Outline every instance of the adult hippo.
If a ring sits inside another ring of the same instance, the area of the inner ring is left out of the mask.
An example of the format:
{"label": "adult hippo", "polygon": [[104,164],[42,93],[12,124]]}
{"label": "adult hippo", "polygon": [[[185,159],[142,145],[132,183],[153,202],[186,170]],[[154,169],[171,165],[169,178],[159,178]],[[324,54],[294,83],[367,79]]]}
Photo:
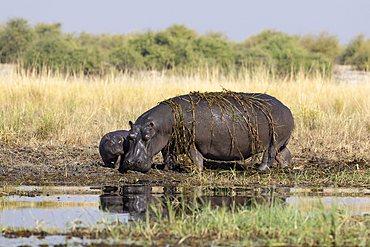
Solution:
{"label": "adult hippo", "polygon": [[125,130],[120,130],[116,131],[110,132],[103,136],[100,142],[99,148],[99,152],[106,167],[114,167],[115,169],[119,169],[121,161],[123,161],[122,157],[125,153],[124,146],[129,131]]}
{"label": "adult hippo", "polygon": [[203,158],[215,160],[229,161],[246,159],[257,153],[264,152],[259,169],[265,170],[272,166],[276,158],[282,168],[290,164],[290,153],[287,147],[294,125],[294,121],[291,111],[277,99],[267,94],[256,94],[238,93],[225,90],[221,92],[215,92],[203,93],[195,92],[169,99],[160,103],[140,116],[133,125],[130,120],[131,129],[127,139],[129,147],[121,167],[123,171],[132,170],[147,172],[151,167],[153,156],[161,151],[167,168],[172,169],[176,168],[178,155],[186,153],[201,171],[203,167]]}

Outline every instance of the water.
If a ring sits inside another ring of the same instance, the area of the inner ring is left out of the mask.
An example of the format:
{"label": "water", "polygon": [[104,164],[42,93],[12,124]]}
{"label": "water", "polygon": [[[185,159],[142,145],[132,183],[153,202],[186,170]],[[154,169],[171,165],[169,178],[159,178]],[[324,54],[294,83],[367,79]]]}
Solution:
{"label": "water", "polygon": [[[23,227],[37,229],[57,228],[63,231],[79,227],[104,227],[112,222],[120,222],[127,225],[133,220],[146,220],[147,212],[151,216],[155,215],[148,205],[154,204],[160,208],[168,199],[172,205],[182,201],[190,205],[195,203],[194,196],[198,197],[195,201],[209,203],[214,207],[220,206],[262,204],[278,200],[287,205],[294,205],[299,203],[303,205],[309,205],[313,202],[321,201],[326,208],[334,204],[339,207],[348,207],[351,214],[370,214],[370,190],[361,188],[316,188],[300,187],[296,188],[282,187],[265,188],[255,187],[222,188],[216,187],[176,187],[126,186],[120,187],[106,186],[100,188],[78,187],[9,187],[0,189],[0,192],[19,191],[40,191],[44,193],[35,193],[31,196],[8,195],[0,197],[0,228]],[[88,244],[91,240],[69,238],[65,236],[49,236],[40,239],[34,236],[12,238],[1,235],[0,240],[0,246],[7,245],[39,245],[46,242],[55,244],[64,243],[68,241],[77,244]],[[167,215],[164,210],[163,215]]]}

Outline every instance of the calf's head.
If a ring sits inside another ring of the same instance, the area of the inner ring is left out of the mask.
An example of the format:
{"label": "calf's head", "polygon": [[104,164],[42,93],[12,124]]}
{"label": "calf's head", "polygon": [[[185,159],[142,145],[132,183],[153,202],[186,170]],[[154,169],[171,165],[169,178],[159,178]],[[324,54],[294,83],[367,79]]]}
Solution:
{"label": "calf's head", "polygon": [[152,156],[154,155],[152,149],[152,138],[154,134],[153,125],[152,123],[145,125],[132,124],[131,120],[130,123],[131,129],[127,138],[128,142],[127,152],[125,156],[125,159],[121,168],[123,171],[132,170],[143,172],[147,172],[151,168],[152,162]]}
{"label": "calf's head", "polygon": [[105,136],[106,140],[104,148],[105,148],[109,156],[115,156],[120,155],[124,153],[124,149],[123,144],[124,146],[124,140],[123,135],[119,135],[107,134]]}

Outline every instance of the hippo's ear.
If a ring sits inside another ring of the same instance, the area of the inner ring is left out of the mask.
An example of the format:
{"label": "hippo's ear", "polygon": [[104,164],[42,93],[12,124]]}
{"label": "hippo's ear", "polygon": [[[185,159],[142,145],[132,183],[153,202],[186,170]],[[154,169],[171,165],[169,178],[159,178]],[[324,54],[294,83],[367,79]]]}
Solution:
{"label": "hippo's ear", "polygon": [[107,140],[111,140],[110,139],[109,135],[105,135],[105,137]]}
{"label": "hippo's ear", "polygon": [[150,124],[149,122],[149,127],[152,129],[154,126],[155,125],[151,122]]}
{"label": "hippo's ear", "polygon": [[132,128],[133,123],[131,122],[133,121],[129,121],[130,128]]}

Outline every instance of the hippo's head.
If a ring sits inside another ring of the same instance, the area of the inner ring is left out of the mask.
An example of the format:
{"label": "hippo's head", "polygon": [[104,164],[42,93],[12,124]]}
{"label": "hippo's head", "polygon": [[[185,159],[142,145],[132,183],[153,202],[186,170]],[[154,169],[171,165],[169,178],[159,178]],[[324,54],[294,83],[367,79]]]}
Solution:
{"label": "hippo's head", "polygon": [[151,168],[153,152],[152,149],[152,138],[154,134],[153,127],[152,122],[144,126],[138,124],[134,124],[130,121],[131,130],[130,131],[127,138],[128,142],[127,152],[121,169],[125,171],[129,170],[133,170],[143,172],[147,172]]}

